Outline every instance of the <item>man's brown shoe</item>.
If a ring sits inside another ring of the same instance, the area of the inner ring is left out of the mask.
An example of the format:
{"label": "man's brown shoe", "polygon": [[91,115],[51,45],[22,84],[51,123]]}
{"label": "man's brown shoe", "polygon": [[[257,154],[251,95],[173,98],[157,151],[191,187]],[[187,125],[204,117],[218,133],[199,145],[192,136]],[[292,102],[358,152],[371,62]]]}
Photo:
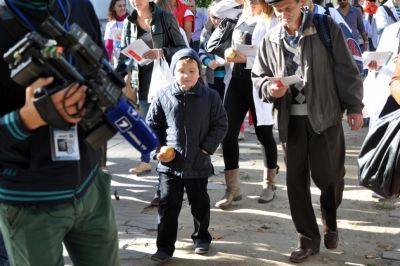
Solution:
{"label": "man's brown shoe", "polygon": [[324,243],[326,248],[329,249],[336,249],[338,245],[338,232],[333,230],[327,229],[329,230],[324,233]]}
{"label": "man's brown shoe", "polygon": [[319,253],[319,250],[314,250],[310,248],[306,249],[301,248],[297,248],[291,253],[290,257],[290,261],[296,263],[301,263],[307,260],[309,256]]}

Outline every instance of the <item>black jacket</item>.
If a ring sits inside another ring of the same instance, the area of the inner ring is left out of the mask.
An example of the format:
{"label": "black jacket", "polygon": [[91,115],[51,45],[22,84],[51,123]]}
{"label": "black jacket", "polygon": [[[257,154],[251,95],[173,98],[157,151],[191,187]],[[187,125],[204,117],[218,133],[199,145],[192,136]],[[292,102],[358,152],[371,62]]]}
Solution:
{"label": "black jacket", "polygon": [[[197,82],[194,88],[186,92],[182,92],[176,83],[168,88],[160,90],[156,98],[150,107],[146,120],[149,125],[158,137],[160,142],[160,146],[167,145],[174,147],[176,151],[176,156],[174,160],[168,163],[159,162],[157,169],[160,172],[173,174],[182,178],[205,178],[210,176],[213,172],[210,156],[216,149],[225,136],[228,124],[226,114],[219,96],[217,92]],[[202,153],[202,149],[208,152],[208,155]]]}
{"label": "black jacket", "polygon": [[[151,32],[153,48],[162,48],[165,57],[168,62],[170,61],[173,54],[179,50],[187,47],[180,32],[178,24],[175,17],[170,13],[161,9],[151,1],[150,6],[152,9]],[[138,33],[138,26],[136,25],[137,15],[137,11],[135,9],[124,22],[124,24],[122,32],[121,49],[123,49],[139,38]],[[153,66],[153,62],[144,66],[137,66],[138,72],[138,92],[139,100],[147,100],[150,85]],[[131,65],[133,60],[121,53],[118,62],[116,70],[119,73],[123,76],[127,75],[128,66]]]}
{"label": "black jacket", "polygon": [[[174,53],[178,50],[187,47],[180,32],[178,24],[175,17],[170,13],[160,8],[152,2],[149,3],[152,9],[151,32],[153,48],[162,48],[164,53],[165,58],[169,61]],[[136,24],[137,12],[135,9],[127,18],[124,22],[122,33],[121,50],[131,43],[138,39],[138,28]],[[121,54],[119,62],[119,65],[124,62],[127,58],[125,55]]]}
{"label": "black jacket", "polygon": [[[24,127],[20,119],[18,110],[24,105],[25,97],[25,89],[14,82],[10,77],[10,71],[2,56],[0,62],[0,192],[0,201],[11,204],[26,205],[46,205],[72,201],[76,198],[80,198],[91,184],[98,171],[99,152],[92,149],[80,138],[79,144],[81,161],[65,161],[53,162],[51,156],[50,141],[50,130],[47,125],[30,132]],[[92,5],[89,0],[68,0],[71,6],[69,24],[78,23],[99,45],[103,45],[101,35],[99,22]],[[0,43],[0,54],[2,55],[28,32],[27,28],[23,26],[8,12],[6,7],[1,6],[0,19],[0,35],[2,39]],[[20,8],[37,29],[43,20],[49,16],[45,12],[34,11]],[[63,20],[63,16],[58,14],[56,19]]]}

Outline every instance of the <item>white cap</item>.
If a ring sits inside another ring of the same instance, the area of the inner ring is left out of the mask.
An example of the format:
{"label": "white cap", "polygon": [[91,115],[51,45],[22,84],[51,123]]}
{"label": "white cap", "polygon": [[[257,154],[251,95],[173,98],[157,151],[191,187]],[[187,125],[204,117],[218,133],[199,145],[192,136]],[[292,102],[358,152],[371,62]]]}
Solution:
{"label": "white cap", "polygon": [[234,0],[222,0],[210,8],[210,14],[221,19],[228,18],[232,19],[236,19],[242,11],[242,9],[238,9],[234,7],[241,5]]}

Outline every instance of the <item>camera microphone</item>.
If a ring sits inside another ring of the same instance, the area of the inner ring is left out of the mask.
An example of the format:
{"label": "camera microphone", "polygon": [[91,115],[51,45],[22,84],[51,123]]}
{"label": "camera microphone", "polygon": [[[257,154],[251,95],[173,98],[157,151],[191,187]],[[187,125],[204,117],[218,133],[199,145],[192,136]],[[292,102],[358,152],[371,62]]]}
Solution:
{"label": "camera microphone", "polygon": [[137,113],[132,103],[125,99],[121,98],[116,106],[105,112],[106,116],[115,129],[117,129],[124,138],[141,153],[149,153],[157,147],[158,143],[158,139],[157,137],[150,128],[145,122],[143,118]]}

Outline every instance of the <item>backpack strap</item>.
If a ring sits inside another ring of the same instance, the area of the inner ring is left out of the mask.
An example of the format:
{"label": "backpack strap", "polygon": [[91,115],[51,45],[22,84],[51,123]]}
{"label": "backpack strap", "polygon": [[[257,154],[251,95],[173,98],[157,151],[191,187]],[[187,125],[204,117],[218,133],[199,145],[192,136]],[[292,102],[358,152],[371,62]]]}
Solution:
{"label": "backpack strap", "polygon": [[313,17],[313,21],[320,39],[321,41],[331,54],[332,56],[333,52],[333,49],[332,40],[328,23],[328,16],[323,14],[316,14],[314,13]]}
{"label": "backpack strap", "polygon": [[397,22],[398,21],[394,15],[393,13],[388,6],[384,5],[382,5],[383,8],[386,12],[391,18],[394,22]]}
{"label": "backpack strap", "polygon": [[127,32],[126,36],[130,37],[131,35],[131,30],[132,24],[129,20],[127,23]]}
{"label": "backpack strap", "polygon": [[330,11],[328,5],[327,7],[326,5],[324,14],[330,16]]}

